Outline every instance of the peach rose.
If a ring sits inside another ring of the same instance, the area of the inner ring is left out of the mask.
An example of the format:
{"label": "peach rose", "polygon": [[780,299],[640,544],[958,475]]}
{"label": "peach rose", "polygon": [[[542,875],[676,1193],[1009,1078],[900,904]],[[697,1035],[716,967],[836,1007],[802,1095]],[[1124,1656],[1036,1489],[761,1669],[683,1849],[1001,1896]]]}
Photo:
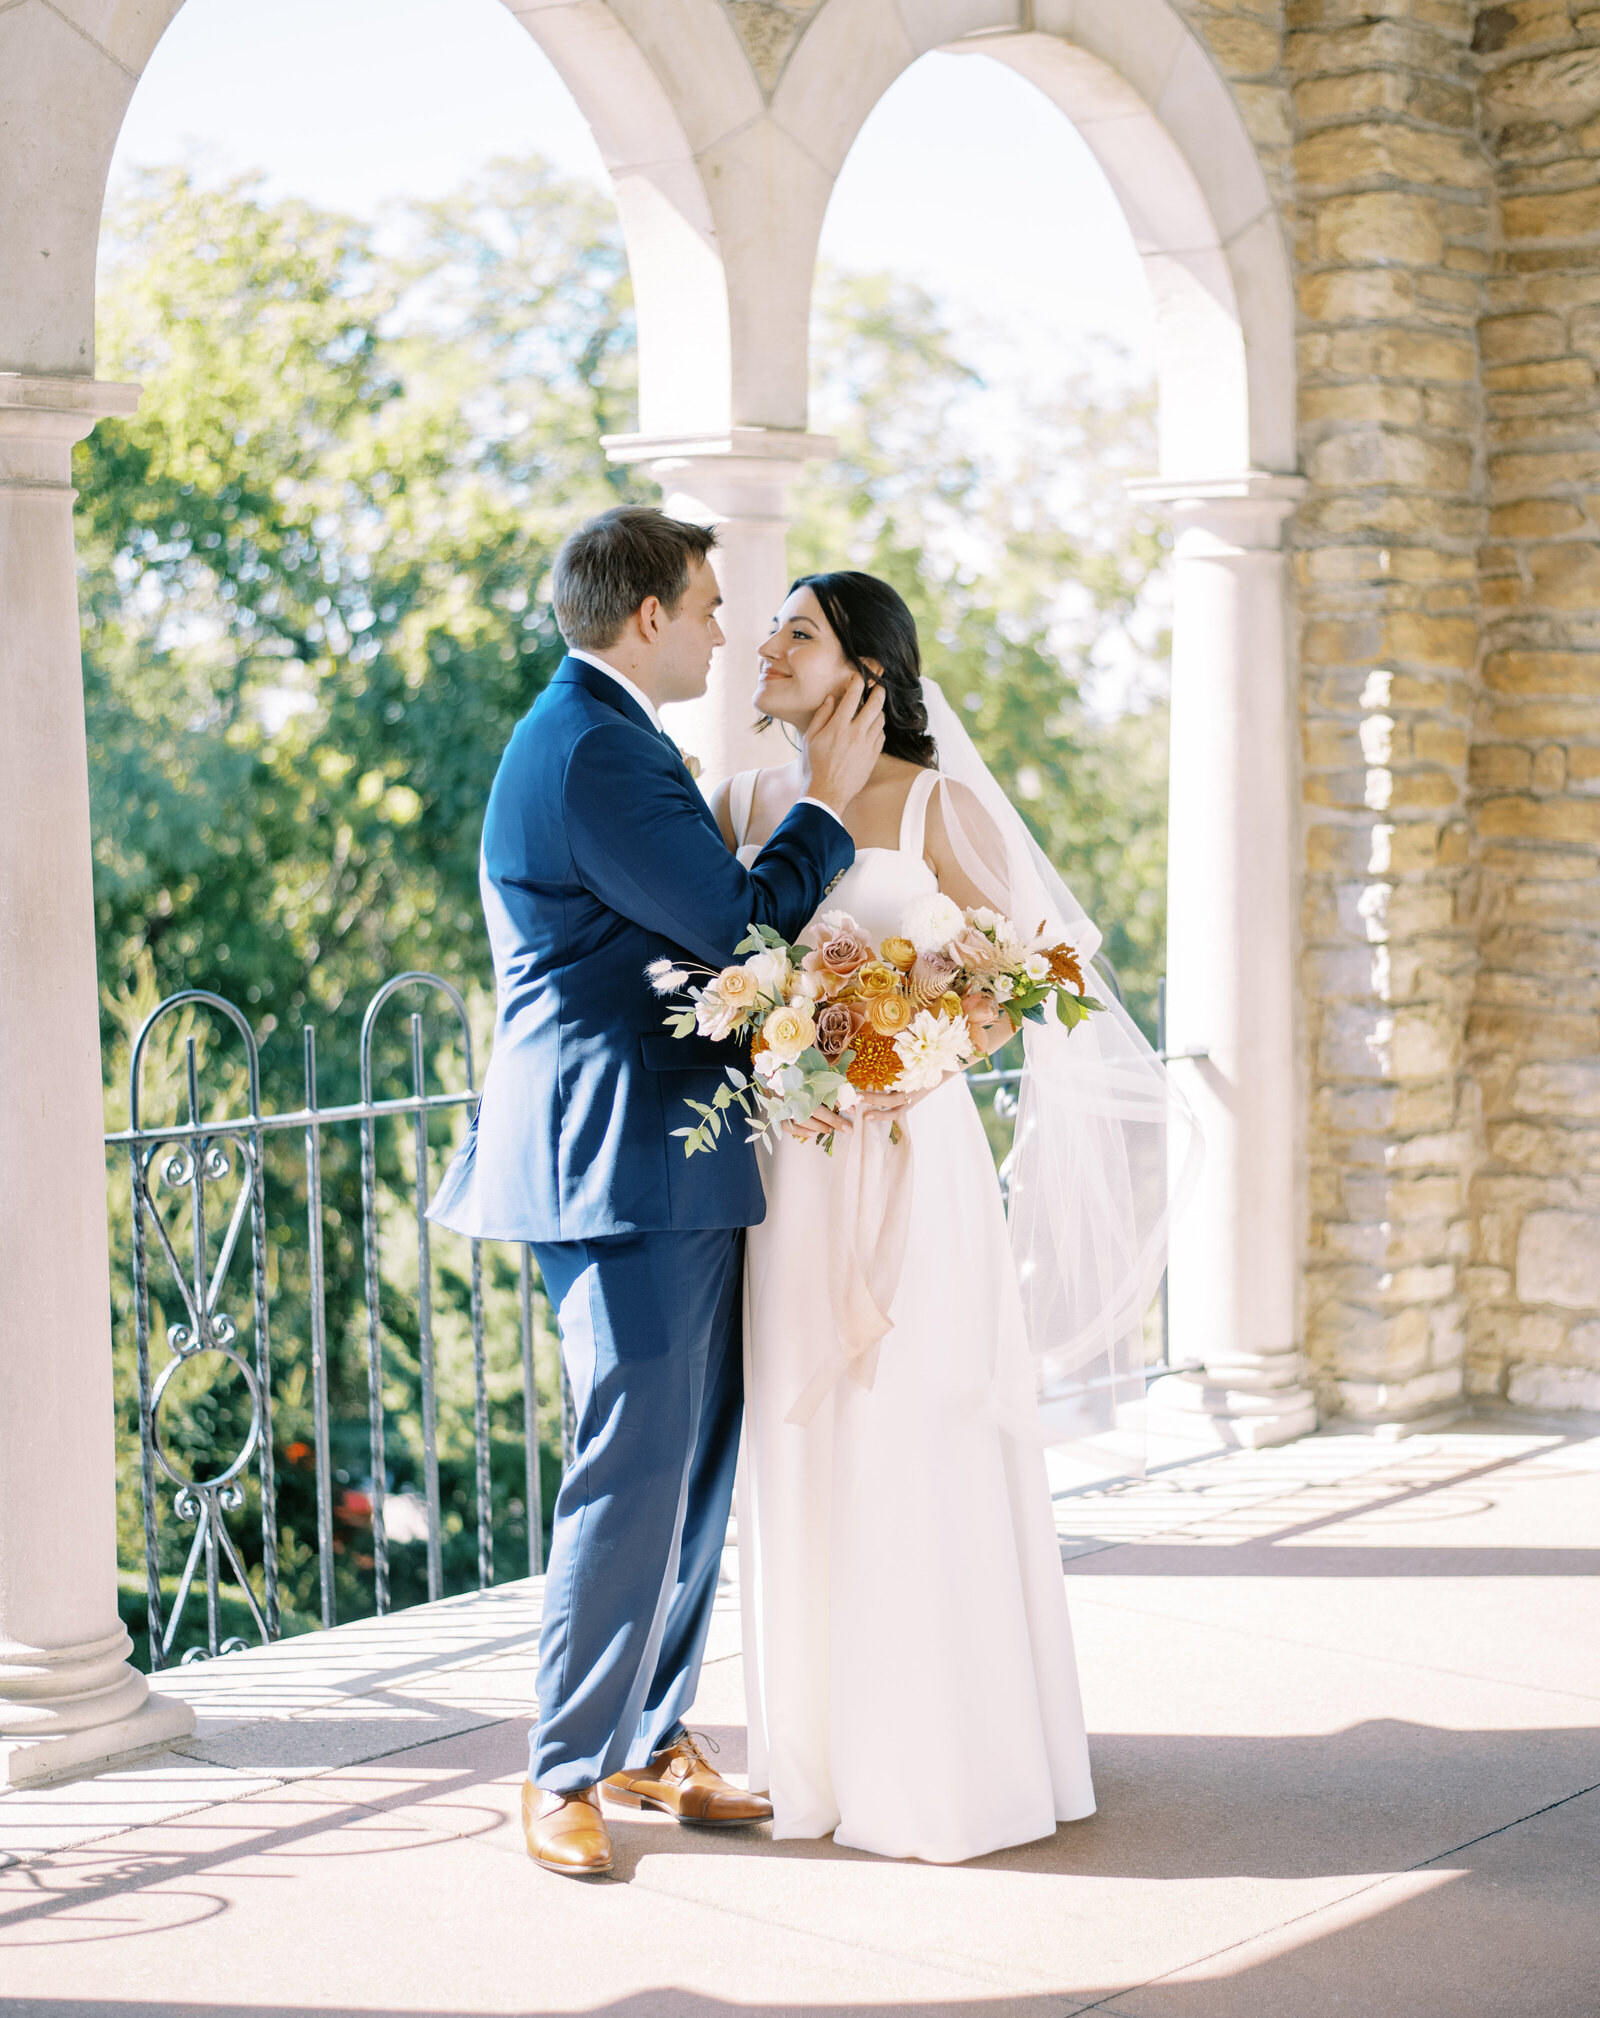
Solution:
{"label": "peach rose", "polygon": [[729,966],[717,975],[716,986],[722,1001],[730,1010],[742,1010],[754,1004],[758,991],[758,977],[743,966]]}
{"label": "peach rose", "polygon": [[762,1032],[767,1050],[785,1063],[791,1062],[814,1043],[817,1033],[811,1011],[803,1005],[791,1004],[775,1010],[766,1020]]}

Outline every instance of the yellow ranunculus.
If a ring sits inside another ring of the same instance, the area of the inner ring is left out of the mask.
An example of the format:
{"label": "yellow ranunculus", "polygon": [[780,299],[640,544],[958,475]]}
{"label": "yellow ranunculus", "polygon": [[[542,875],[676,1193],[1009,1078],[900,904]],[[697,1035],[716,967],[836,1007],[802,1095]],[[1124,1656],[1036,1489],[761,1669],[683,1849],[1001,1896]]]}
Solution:
{"label": "yellow ranunculus", "polygon": [[774,1010],[761,1029],[766,1048],[785,1062],[790,1062],[814,1044],[816,1032],[814,1020],[809,1009],[803,1005],[791,1004]]}
{"label": "yellow ranunculus", "polygon": [[906,997],[897,992],[875,998],[868,1003],[868,1017],[872,1028],[881,1035],[892,1037],[909,1026],[915,1013],[913,1006]]}
{"label": "yellow ranunculus", "polygon": [[864,999],[869,1000],[895,992],[897,984],[897,977],[894,969],[881,961],[872,961],[859,968],[854,977],[854,992]]}
{"label": "yellow ranunculus", "polygon": [[961,1017],[964,1013],[960,997],[954,991],[947,991],[942,997],[938,1005],[939,1014],[949,1021]]}
{"label": "yellow ranunculus", "polygon": [[884,939],[880,951],[881,960],[903,972],[909,970],[916,958],[916,949],[908,938],[895,936]]}

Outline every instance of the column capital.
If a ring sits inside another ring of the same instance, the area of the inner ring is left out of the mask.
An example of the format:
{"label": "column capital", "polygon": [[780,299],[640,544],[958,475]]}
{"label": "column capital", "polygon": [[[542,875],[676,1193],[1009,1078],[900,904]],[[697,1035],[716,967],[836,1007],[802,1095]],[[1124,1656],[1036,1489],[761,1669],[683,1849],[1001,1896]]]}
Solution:
{"label": "column capital", "polygon": [[95,380],[86,376],[42,375],[0,370],[0,409],[20,408],[41,412],[57,412],[87,415],[92,419],[133,413],[142,395],[142,388],[135,384]]}
{"label": "column capital", "polygon": [[1306,479],[1298,475],[1251,470],[1218,475],[1164,476],[1133,480],[1124,487],[1133,498],[1170,505],[1181,532],[1192,527],[1238,548],[1276,550],[1281,544],[1282,525],[1310,488]]}
{"label": "column capital", "polygon": [[100,418],[133,414],[143,390],[137,385],[97,381],[90,378],[0,372],[0,488],[10,493],[56,493],[71,498],[70,457],[72,446],[87,437]]}
{"label": "column capital", "polygon": [[616,463],[645,463],[670,469],[690,463],[742,464],[778,475],[776,466],[788,465],[795,469],[810,461],[830,460],[838,453],[836,439],[801,431],[736,425],[728,429],[676,434],[628,434],[601,437],[609,461]]}

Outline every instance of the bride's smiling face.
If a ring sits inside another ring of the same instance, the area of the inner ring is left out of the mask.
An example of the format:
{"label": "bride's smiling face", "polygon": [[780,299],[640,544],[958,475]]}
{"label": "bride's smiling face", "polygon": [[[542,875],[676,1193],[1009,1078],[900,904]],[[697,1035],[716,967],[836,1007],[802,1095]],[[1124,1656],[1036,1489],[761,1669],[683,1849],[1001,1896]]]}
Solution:
{"label": "bride's smiling face", "polygon": [[761,714],[786,722],[803,733],[825,698],[842,690],[854,672],[810,587],[799,587],[788,598],[777,616],[772,633],[758,649],[761,668],[753,703]]}

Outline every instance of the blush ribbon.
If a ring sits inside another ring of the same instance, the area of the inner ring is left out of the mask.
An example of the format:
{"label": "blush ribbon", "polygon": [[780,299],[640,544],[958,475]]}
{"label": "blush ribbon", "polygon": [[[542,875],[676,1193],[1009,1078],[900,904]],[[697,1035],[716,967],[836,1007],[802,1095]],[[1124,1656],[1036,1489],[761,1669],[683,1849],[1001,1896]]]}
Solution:
{"label": "blush ribbon", "polygon": [[843,1165],[834,1170],[830,1187],[828,1242],[828,1286],[837,1344],[789,1409],[785,1421],[796,1426],[807,1426],[840,1378],[848,1374],[866,1391],[875,1380],[879,1343],[892,1326],[888,1313],[901,1275],[909,1230],[914,1174],[911,1132],[902,1125],[898,1143],[890,1139],[896,1116],[861,1111],[845,1136]]}

